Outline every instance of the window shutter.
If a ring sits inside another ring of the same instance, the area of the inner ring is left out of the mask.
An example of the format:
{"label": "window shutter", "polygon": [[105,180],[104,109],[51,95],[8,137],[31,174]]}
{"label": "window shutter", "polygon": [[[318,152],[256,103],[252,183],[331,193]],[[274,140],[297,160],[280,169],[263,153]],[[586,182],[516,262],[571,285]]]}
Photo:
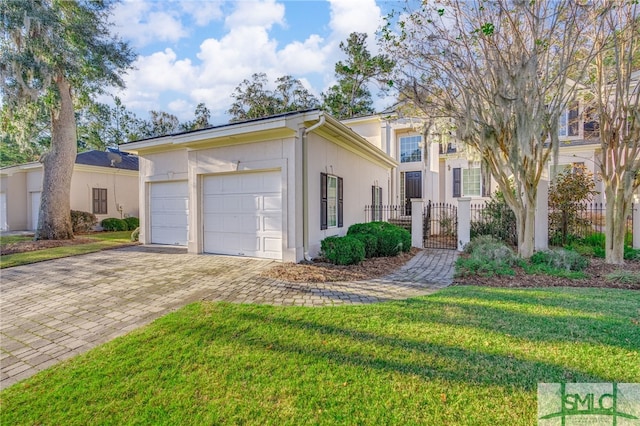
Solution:
{"label": "window shutter", "polygon": [[93,187],[92,192],[93,212],[93,214],[97,214],[99,211],[99,204],[98,189]]}
{"label": "window shutter", "polygon": [[453,197],[461,197],[461,168],[454,168],[453,171]]}
{"label": "window shutter", "polygon": [[101,211],[100,209],[101,214],[107,214],[107,189],[100,189],[101,195],[100,199],[101,205]]}
{"label": "window shutter", "polygon": [[328,225],[327,216],[327,173],[321,173],[320,204],[320,229],[323,230],[327,229]]}
{"label": "window shutter", "polygon": [[338,227],[343,227],[343,179],[340,177],[337,178],[338,201]]}

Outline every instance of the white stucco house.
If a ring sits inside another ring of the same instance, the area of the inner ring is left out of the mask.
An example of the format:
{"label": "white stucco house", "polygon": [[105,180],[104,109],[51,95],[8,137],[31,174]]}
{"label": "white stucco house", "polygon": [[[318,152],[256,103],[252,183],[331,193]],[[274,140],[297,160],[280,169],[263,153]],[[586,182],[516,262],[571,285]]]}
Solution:
{"label": "white stucco house", "polygon": [[[121,218],[131,216],[138,216],[138,158],[134,155],[112,149],[108,151],[87,151],[77,155],[72,176],[70,205],[72,210],[76,210],[94,213],[99,220],[110,217]],[[34,231],[37,227],[43,176],[43,165],[38,162],[0,168],[0,231]]]}
{"label": "white stucco house", "polygon": [[[455,204],[459,197],[470,197],[473,203],[478,203],[488,199],[497,188],[496,183],[488,176],[483,175],[479,162],[473,160],[456,140],[454,135],[448,135],[444,138],[434,132],[433,128],[428,129],[427,120],[419,117],[405,117],[392,110],[377,114],[345,120],[344,124],[395,159],[399,163],[395,173],[392,177],[389,191],[391,205],[409,205],[412,197],[442,203]],[[576,165],[583,165],[595,174],[597,169],[599,151],[600,147],[596,122],[585,122],[581,104],[573,103],[561,118],[559,129],[560,148],[557,165],[550,161],[547,165],[547,178],[552,180],[561,172]],[[598,180],[596,190],[602,191],[602,183]],[[602,194],[593,201],[602,202]]]}
{"label": "white stucco house", "polygon": [[364,206],[374,201],[389,204],[392,179],[397,162],[380,148],[329,115],[318,110],[309,110],[284,114],[183,133],[137,141],[121,145],[121,149],[138,155],[140,160],[140,242],[147,244],[185,245],[191,253],[212,253],[267,258],[296,262],[319,254],[321,240],[332,235],[344,235],[351,224],[364,221]]}

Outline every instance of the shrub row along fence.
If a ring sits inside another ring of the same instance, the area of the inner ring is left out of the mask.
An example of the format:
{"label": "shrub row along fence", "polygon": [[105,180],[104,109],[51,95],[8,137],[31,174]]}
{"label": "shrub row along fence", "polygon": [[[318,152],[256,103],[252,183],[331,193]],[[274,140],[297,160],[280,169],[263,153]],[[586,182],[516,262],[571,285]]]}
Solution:
{"label": "shrub row along fence", "polygon": [[[576,240],[588,238],[595,234],[600,234],[605,232],[606,220],[606,205],[602,203],[583,203],[565,210],[558,209],[549,211],[549,243],[552,245],[564,245]],[[633,227],[633,212],[640,207],[637,205],[632,205],[631,213],[626,218],[627,223],[626,226],[628,238],[631,238]]]}
{"label": "shrub row along fence", "polygon": [[[585,204],[566,210],[549,210],[549,244],[553,246],[562,246],[574,241],[588,238],[595,234],[605,233],[605,215],[606,205],[602,203]],[[517,246],[517,232],[515,215],[506,204],[492,201],[479,204],[472,204],[470,214],[471,219],[470,230],[471,239],[479,235],[490,235],[502,240],[511,245]],[[630,241],[633,228],[633,212],[640,207],[633,204],[632,210],[627,219],[627,234]]]}

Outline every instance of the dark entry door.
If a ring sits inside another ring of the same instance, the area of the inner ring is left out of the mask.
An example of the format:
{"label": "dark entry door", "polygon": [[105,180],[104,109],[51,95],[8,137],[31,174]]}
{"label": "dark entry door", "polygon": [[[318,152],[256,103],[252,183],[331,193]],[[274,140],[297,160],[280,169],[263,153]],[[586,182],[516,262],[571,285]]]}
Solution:
{"label": "dark entry door", "polygon": [[411,198],[422,198],[422,180],[421,171],[414,172],[405,172],[405,190],[406,214],[409,215],[411,214]]}

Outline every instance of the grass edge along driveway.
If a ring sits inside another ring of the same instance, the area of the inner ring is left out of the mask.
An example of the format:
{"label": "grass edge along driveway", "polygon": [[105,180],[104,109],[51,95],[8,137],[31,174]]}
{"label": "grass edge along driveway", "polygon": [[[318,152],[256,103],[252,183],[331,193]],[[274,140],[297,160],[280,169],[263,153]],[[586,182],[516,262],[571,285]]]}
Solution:
{"label": "grass edge along driveway", "polygon": [[191,304],[147,326],[3,390],[0,424],[344,424],[397,424],[530,425],[536,423],[536,395],[538,382],[640,382],[640,291],[582,288],[505,289],[468,286],[450,287],[426,297],[379,304],[328,308],[279,307],[206,302]]}
{"label": "grass edge along driveway", "polygon": [[[0,256],[0,268],[6,268],[66,257],[91,253],[107,249],[129,246],[139,244],[130,240],[131,231],[121,231],[117,232],[102,232],[77,236],[80,238],[85,238],[95,240],[94,242],[57,247]],[[2,243],[9,242],[25,241],[33,238],[31,237],[2,237]]]}

